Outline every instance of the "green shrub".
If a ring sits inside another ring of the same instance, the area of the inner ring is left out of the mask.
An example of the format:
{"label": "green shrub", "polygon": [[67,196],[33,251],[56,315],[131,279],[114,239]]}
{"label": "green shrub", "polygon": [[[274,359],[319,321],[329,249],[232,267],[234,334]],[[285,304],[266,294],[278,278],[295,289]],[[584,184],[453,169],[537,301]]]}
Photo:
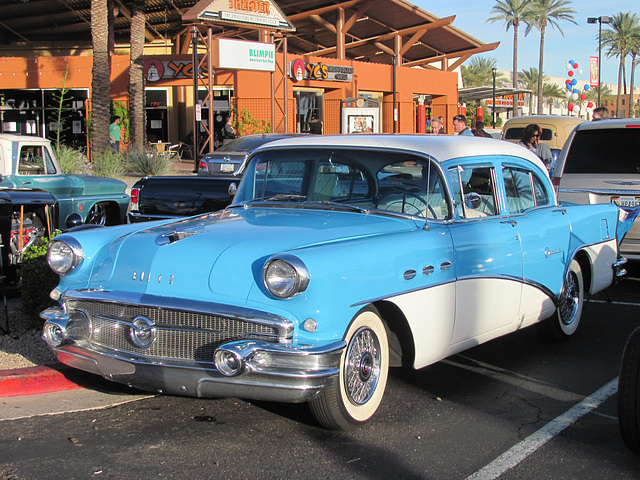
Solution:
{"label": "green shrub", "polygon": [[92,167],[85,155],[78,150],[64,145],[59,145],[54,151],[61,169],[64,174],[92,174]]}
{"label": "green shrub", "polygon": [[24,328],[42,328],[42,322],[39,318],[39,313],[43,310],[55,304],[55,302],[49,297],[49,293],[59,284],[59,276],[52,271],[48,265],[46,256],[49,243],[49,239],[45,237],[28,248],[27,248],[24,254],[21,268],[22,284],[22,309],[25,316],[25,322],[30,323]]}
{"label": "green shrub", "polygon": [[149,152],[132,149],[124,154],[127,159],[127,163],[131,171],[138,173],[144,176],[150,176],[165,175],[171,173],[173,169],[173,161],[169,155],[155,152]]}
{"label": "green shrub", "polygon": [[94,153],[92,170],[94,175],[110,178],[116,178],[124,176],[128,170],[128,166],[125,157],[122,156],[116,153],[110,148],[102,154]]}

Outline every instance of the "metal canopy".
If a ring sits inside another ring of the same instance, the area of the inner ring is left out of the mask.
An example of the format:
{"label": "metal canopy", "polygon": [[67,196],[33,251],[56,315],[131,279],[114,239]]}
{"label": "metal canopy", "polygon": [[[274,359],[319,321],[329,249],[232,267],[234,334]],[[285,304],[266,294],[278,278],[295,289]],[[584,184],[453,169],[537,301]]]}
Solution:
{"label": "metal canopy", "polygon": [[[460,88],[458,92],[459,98],[459,102],[461,103],[493,98],[493,86],[481,86],[479,87],[470,87]],[[510,87],[496,86],[495,92],[495,96],[498,97],[516,95],[522,93],[531,93],[531,90],[521,89]]]}
{"label": "metal canopy", "polygon": [[[398,65],[423,67],[451,71],[474,54],[494,50],[500,43],[485,44],[453,26],[455,15],[440,19],[404,0],[359,0],[337,1],[315,0],[274,0],[297,30],[287,35],[289,53],[321,56],[387,64],[392,64],[395,55]],[[1,0],[0,5],[0,53],[36,49],[52,51],[61,48],[91,48],[91,0]],[[171,40],[182,36],[181,46],[188,42],[188,23],[182,16],[196,4],[197,0],[146,0],[146,42]],[[113,0],[115,45],[128,45],[130,22],[129,1]],[[217,25],[213,29],[214,36],[227,36],[255,41],[259,40],[259,31],[250,29]]]}

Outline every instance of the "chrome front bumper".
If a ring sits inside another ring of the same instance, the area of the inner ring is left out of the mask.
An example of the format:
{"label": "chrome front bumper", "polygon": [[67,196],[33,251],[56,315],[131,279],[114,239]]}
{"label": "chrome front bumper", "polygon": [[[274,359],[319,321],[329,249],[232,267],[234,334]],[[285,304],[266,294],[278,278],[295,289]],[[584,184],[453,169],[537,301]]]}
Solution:
{"label": "chrome front bumper", "polygon": [[[346,345],[345,341],[337,341],[321,346],[309,347],[266,342],[259,340],[238,340],[220,345],[215,352],[223,352],[238,362],[238,372],[231,375],[222,373],[215,361],[201,362],[142,356],[109,348],[83,340],[73,340],[66,336],[66,329],[70,318],[59,308],[50,308],[39,314],[45,321],[45,339],[50,345],[59,361],[65,364],[138,389],[166,394],[200,397],[238,397],[247,399],[275,401],[294,403],[308,401],[325,388],[338,373],[341,354]],[[56,329],[62,339],[61,345],[53,346],[50,340],[52,329]]]}

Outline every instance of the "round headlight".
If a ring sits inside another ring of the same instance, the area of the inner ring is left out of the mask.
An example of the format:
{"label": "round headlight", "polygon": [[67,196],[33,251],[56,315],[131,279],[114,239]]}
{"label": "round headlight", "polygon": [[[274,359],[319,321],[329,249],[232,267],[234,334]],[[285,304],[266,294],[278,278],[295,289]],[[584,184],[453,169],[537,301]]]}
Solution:
{"label": "round headlight", "polygon": [[50,267],[57,275],[63,275],[69,273],[81,261],[83,257],[81,249],[79,247],[63,241],[55,240],[49,246],[47,258]]}
{"label": "round headlight", "polygon": [[266,263],[263,272],[263,280],[265,285],[271,294],[278,298],[289,298],[302,292],[307,288],[309,280],[309,275],[305,265],[300,259],[292,255],[287,255],[274,256]]}

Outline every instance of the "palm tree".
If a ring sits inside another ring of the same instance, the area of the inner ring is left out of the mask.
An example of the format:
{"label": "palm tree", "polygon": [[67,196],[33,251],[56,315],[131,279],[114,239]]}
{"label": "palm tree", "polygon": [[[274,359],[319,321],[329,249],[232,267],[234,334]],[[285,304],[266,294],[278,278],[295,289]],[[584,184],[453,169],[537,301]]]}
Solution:
{"label": "palm tree", "polygon": [[145,38],[145,0],[132,0],[131,5],[131,17],[130,38],[131,36],[129,83],[129,109],[131,146],[137,150],[142,151],[144,147],[146,130],[145,125],[145,100],[143,64],[144,63],[143,54]]}
{"label": "palm tree", "polygon": [[566,89],[561,88],[560,86],[554,83],[543,83],[543,99],[547,99],[549,108],[549,113],[551,116],[553,105],[553,100],[558,99],[565,99],[565,93]]}
{"label": "palm tree", "polygon": [[529,113],[531,116],[532,112],[533,101],[532,97],[538,95],[538,86],[539,84],[538,79],[539,77],[537,68],[532,67],[519,73],[518,76],[519,83],[523,85],[524,88],[531,91],[530,95],[529,104]]}
{"label": "palm tree", "polygon": [[[570,6],[572,1],[568,0],[533,0],[530,9],[526,14],[527,34],[533,25],[540,33],[539,65],[538,70],[541,74],[538,79],[538,91],[542,91],[543,87],[543,82],[542,73],[544,72],[543,67],[544,41],[546,29],[548,25],[554,27],[565,37],[559,25],[558,21],[569,21],[577,25],[573,17],[574,11]],[[538,98],[537,113],[542,112],[543,98],[540,94]]]}
{"label": "palm tree", "polygon": [[102,154],[110,147],[109,136],[110,114],[110,78],[111,68],[109,52],[109,17],[108,0],[91,0],[91,28],[93,47],[93,54],[91,95],[92,115],[91,120],[92,150],[94,154]]}
{"label": "palm tree", "polygon": [[612,18],[611,28],[602,32],[602,45],[607,48],[607,57],[620,57],[618,77],[618,90],[616,100],[616,116],[619,116],[621,99],[623,74],[623,69],[626,57],[630,52],[632,47],[637,43],[640,36],[640,28],[638,18],[635,13],[626,12],[614,14]]}
{"label": "palm tree", "polygon": [[497,62],[496,58],[473,57],[470,62],[469,66],[462,65],[461,69],[461,73],[463,81],[465,87],[482,86],[492,85],[493,79],[493,68],[496,68]]}
{"label": "palm tree", "polygon": [[[514,32],[513,51],[512,82],[513,89],[516,89],[518,84],[517,54],[518,50],[518,30],[521,23],[525,22],[525,15],[529,8],[530,0],[497,0],[496,3],[490,13],[495,15],[486,21],[489,22],[504,21],[507,32],[511,26]],[[514,95],[513,110],[513,117],[517,116],[517,102]]]}

